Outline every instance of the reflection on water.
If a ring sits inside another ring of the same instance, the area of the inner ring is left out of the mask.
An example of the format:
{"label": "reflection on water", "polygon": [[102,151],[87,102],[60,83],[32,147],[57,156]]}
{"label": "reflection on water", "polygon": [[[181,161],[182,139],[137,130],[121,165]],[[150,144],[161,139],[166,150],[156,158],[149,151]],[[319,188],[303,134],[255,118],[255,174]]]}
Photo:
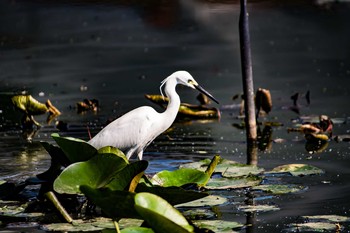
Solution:
{"label": "reflection on water", "polygon": [[[231,97],[242,92],[238,40],[238,6],[236,1],[180,1],[164,1],[159,5],[128,3],[121,1],[96,4],[83,4],[79,1],[60,3],[49,3],[41,1],[0,1],[0,160],[0,179],[23,180],[46,169],[49,164],[49,158],[38,142],[42,140],[52,142],[50,134],[58,131],[53,124],[45,125],[45,116],[35,118],[44,125],[34,138],[33,143],[29,143],[21,137],[20,114],[7,104],[3,95],[26,90],[42,103],[49,99],[63,114],[56,119],[67,124],[67,128],[61,135],[88,139],[88,127],[93,135],[107,122],[138,106],[148,104],[162,111],[144,98],[144,94],[159,94],[160,81],[176,70],[183,69],[188,70],[198,82],[215,96],[223,106],[220,121],[203,124],[197,121],[186,123],[176,122],[172,129],[159,137],[147,148],[144,158],[150,160],[150,173],[165,169],[174,169],[181,163],[210,157],[219,153],[222,157],[246,163],[245,131],[232,125],[241,125],[242,120],[238,118],[239,109]],[[258,145],[257,160],[266,170],[285,163],[307,163],[325,169],[327,173],[319,177],[303,178],[301,182],[310,182],[310,189],[305,193],[280,197],[273,200],[283,208],[275,213],[263,213],[256,216],[258,227],[252,227],[257,232],[280,232],[283,227],[280,222],[294,221],[297,216],[307,214],[335,214],[348,215],[350,208],[347,194],[350,190],[349,156],[349,143],[330,141],[322,152],[310,155],[305,148],[306,139],[300,134],[288,134],[286,128],[293,125],[292,119],[299,119],[305,115],[327,115],[332,118],[345,119],[343,123],[336,123],[333,130],[335,135],[349,135],[348,117],[350,113],[349,104],[350,50],[349,3],[340,1],[324,3],[309,1],[255,1],[249,4],[254,81],[254,87],[270,89],[273,101],[273,108],[270,114],[260,121],[282,123],[277,127],[261,127],[261,140]],[[99,99],[100,111],[96,113],[77,114],[75,104],[84,99]],[[223,213],[221,218],[227,220],[245,219],[245,214],[232,212],[232,206],[224,206],[217,209]],[[298,102],[299,115],[290,108],[293,104],[292,95],[296,93],[306,93],[310,90],[310,105],[302,99]],[[197,103],[195,91],[182,88],[177,88],[182,100],[191,103]],[[224,195],[237,199],[241,195],[231,191]]]}

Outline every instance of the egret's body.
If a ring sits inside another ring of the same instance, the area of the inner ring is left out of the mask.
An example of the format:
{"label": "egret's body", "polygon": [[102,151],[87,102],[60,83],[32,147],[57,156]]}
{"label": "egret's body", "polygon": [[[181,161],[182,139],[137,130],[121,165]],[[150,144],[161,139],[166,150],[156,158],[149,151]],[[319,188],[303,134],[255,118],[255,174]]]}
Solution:
{"label": "egret's body", "polygon": [[91,140],[87,142],[98,149],[105,146],[114,146],[125,152],[128,159],[135,154],[141,161],[143,154],[143,150],[159,135],[170,127],[174,121],[176,117],[181,103],[180,98],[176,91],[176,85],[180,84],[197,89],[217,102],[209,93],[202,89],[190,74],[185,71],[177,71],[162,81],[161,87],[165,85],[164,91],[169,100],[168,106],[164,112],[160,113],[148,106],[143,106],[135,109],[129,112],[112,122],[104,128],[95,136]]}

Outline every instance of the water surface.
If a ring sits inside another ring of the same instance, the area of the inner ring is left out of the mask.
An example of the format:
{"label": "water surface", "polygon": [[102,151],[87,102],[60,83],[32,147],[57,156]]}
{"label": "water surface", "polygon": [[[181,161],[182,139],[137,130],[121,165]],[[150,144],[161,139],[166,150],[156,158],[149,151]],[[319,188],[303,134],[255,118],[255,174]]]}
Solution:
{"label": "water surface", "polygon": [[[68,131],[59,134],[88,139],[87,125],[94,135],[106,122],[138,106],[148,104],[160,109],[146,100],[144,94],[159,94],[159,85],[163,79],[176,70],[188,70],[196,80],[220,101],[220,105],[211,105],[222,109],[221,120],[204,123],[199,121],[177,122],[173,124],[173,130],[159,137],[146,150],[144,158],[150,161],[149,173],[165,169],[175,169],[179,164],[210,157],[219,153],[222,157],[246,163],[245,131],[231,126],[242,121],[238,118],[238,101],[233,101],[231,96],[242,92],[238,30],[239,5],[235,2],[215,3],[185,0],[165,2],[159,5],[130,3],[116,1],[96,4],[80,2],[48,3],[41,1],[1,1],[0,6],[0,95],[0,179],[13,180],[23,180],[48,168],[50,159],[40,144],[41,140],[52,142],[50,134],[58,131],[53,122],[49,125],[45,123],[46,116],[35,117],[43,126],[29,143],[25,140],[19,123],[21,115],[9,105],[9,97],[12,93],[26,91],[42,102],[50,99],[63,114],[56,119],[68,123]],[[271,90],[274,106],[272,112],[260,121],[275,121],[283,123],[282,127],[273,128],[272,139],[284,139],[284,143],[273,143],[270,150],[259,153],[259,166],[269,169],[282,164],[293,163],[306,163],[323,168],[327,172],[323,176],[299,179],[310,187],[306,192],[278,197],[270,200],[281,207],[281,211],[257,214],[253,230],[257,232],[280,232],[288,222],[293,222],[301,215],[336,214],[349,216],[350,206],[348,199],[350,174],[347,168],[350,164],[349,143],[330,141],[328,147],[321,153],[310,155],[305,149],[305,140],[301,134],[287,132],[286,128],[293,126],[292,121],[302,116],[326,114],[336,121],[334,135],[349,134],[349,106],[350,52],[349,2],[326,2],[296,1],[290,2],[258,1],[249,4],[254,81],[255,88],[262,87]],[[75,103],[85,98],[97,98],[102,107],[98,113],[76,114]],[[245,215],[230,205],[219,208],[221,219],[245,222]],[[312,104],[308,105],[302,96],[299,102],[300,115],[290,110],[292,103],[290,96],[297,92],[303,96],[309,90]],[[178,91],[184,102],[196,103],[196,91],[179,87]],[[223,195],[236,199],[245,198],[242,193],[227,191]]]}

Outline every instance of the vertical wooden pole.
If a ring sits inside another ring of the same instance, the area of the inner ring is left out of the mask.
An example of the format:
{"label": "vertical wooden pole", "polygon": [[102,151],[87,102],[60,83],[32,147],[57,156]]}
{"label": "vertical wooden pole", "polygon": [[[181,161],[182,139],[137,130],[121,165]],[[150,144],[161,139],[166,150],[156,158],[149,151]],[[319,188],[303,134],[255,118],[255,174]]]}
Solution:
{"label": "vertical wooden pole", "polygon": [[241,0],[240,3],[241,9],[239,21],[240,46],[241,56],[241,64],[243,84],[244,97],[245,107],[245,117],[247,140],[248,144],[255,144],[257,139],[257,130],[255,109],[254,96],[253,75],[252,71],[251,50],[250,44],[249,25],[248,13],[246,8],[247,0]]}

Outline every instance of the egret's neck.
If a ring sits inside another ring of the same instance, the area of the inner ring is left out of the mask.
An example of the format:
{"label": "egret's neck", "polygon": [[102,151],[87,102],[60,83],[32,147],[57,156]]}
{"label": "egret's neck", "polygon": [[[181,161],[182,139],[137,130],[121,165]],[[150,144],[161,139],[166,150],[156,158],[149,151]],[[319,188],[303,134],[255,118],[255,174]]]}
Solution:
{"label": "egret's neck", "polygon": [[169,101],[168,105],[166,109],[162,114],[163,117],[166,118],[166,121],[163,121],[168,123],[167,128],[171,126],[176,117],[181,103],[180,98],[176,91],[176,89],[177,81],[174,79],[170,79],[172,80],[168,80],[165,86],[164,91],[166,95],[169,99]]}

